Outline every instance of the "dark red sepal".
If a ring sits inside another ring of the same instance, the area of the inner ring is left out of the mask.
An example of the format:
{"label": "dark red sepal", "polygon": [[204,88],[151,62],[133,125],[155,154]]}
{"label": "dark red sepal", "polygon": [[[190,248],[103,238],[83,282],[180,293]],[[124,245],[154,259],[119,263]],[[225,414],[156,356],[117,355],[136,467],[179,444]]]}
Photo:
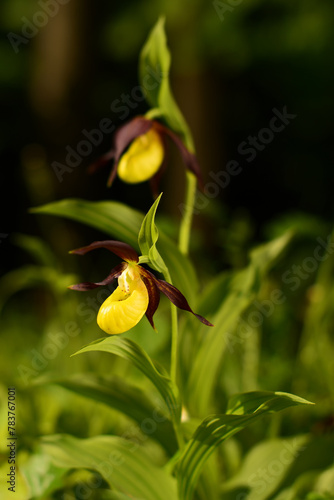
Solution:
{"label": "dark red sepal", "polygon": [[153,125],[154,129],[162,135],[167,135],[175,144],[179,150],[181,154],[183,160],[188,169],[196,176],[199,185],[202,190],[204,185],[200,168],[196,155],[195,155],[188,150],[179,136],[167,127],[166,127],[159,122],[153,120]]}
{"label": "dark red sepal", "polygon": [[190,312],[194,315],[204,324],[208,326],[215,326],[203,317],[193,312],[188,303],[186,299],[183,295],[177,288],[163,280],[158,280],[157,286],[160,291],[165,294],[170,301],[179,308]]}
{"label": "dark red sepal", "polygon": [[99,158],[92,164],[88,167],[88,174],[93,174],[105,166],[109,163],[114,159],[115,153],[113,149],[111,149],[106,153]]}
{"label": "dark red sepal", "polygon": [[194,315],[204,324],[208,326],[215,326],[203,317],[193,312],[183,294],[175,287],[167,282],[163,280],[158,279],[149,271],[143,268],[139,271],[149,280],[153,281],[158,289],[160,291],[176,306],[181,309],[190,312]]}
{"label": "dark red sepal", "polygon": [[140,116],[134,118],[119,128],[117,130],[114,135],[112,148],[95,162],[88,167],[88,173],[94,173],[114,160],[114,163],[107,182],[108,187],[110,187],[116,176],[119,161],[125,150],[135,138],[147,132],[152,126],[152,121]]}
{"label": "dark red sepal", "polygon": [[147,289],[149,298],[149,302],[148,307],[146,311],[146,315],[152,327],[156,330],[153,319],[153,317],[158,307],[160,300],[160,294],[158,289],[154,281],[149,277],[148,277],[146,273],[142,273],[142,270],[147,271],[139,265],[139,267],[142,275],[142,279]]}
{"label": "dark red sepal", "polygon": [[138,262],[139,258],[137,252],[129,245],[125,243],[119,241],[113,240],[106,240],[94,242],[87,246],[76,249],[69,252],[72,254],[84,255],[89,251],[101,248],[105,248],[121,258],[126,261],[131,261]]}
{"label": "dark red sepal", "polygon": [[120,276],[127,266],[126,262],[122,262],[122,263],[117,265],[103,281],[94,283],[92,282],[85,282],[78,284],[69,286],[68,288],[73,290],[80,291],[88,291],[96,288],[102,286],[104,286],[112,282],[112,281]]}
{"label": "dark red sepal", "polygon": [[108,179],[107,185],[110,187],[117,173],[118,164],[121,157],[123,153],[133,140],[139,136],[147,132],[152,126],[152,121],[147,119],[143,117],[136,117],[128,122],[117,130],[114,136],[114,145],[112,149],[114,152],[114,164],[112,170]]}

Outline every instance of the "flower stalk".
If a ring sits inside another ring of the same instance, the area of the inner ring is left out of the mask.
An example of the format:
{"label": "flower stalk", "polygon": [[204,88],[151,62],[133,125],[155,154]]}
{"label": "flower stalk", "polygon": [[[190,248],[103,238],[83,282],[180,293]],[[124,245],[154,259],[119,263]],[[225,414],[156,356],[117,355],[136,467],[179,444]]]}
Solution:
{"label": "flower stalk", "polygon": [[187,170],[186,175],[186,197],[184,207],[184,211],[180,226],[179,237],[179,249],[184,255],[188,255],[189,249],[189,245],[191,228],[194,211],[194,207],[195,203],[196,195],[197,180],[194,174]]}
{"label": "flower stalk", "polygon": [[[170,372],[170,377],[173,383],[177,386],[177,377],[178,355],[178,315],[176,306],[172,303],[170,304],[171,310],[171,349]],[[167,269],[164,274],[164,279],[172,285],[170,273]]]}

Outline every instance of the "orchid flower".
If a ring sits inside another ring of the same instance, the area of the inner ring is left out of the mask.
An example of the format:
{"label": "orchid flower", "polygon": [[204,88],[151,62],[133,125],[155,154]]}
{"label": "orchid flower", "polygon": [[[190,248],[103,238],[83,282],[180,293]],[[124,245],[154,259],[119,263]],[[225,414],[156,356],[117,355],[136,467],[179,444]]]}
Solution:
{"label": "orchid flower", "polygon": [[160,301],[160,292],[167,296],[170,301],[179,308],[191,312],[203,323],[208,326],[213,326],[209,321],[192,311],[186,299],[178,289],[166,281],[156,278],[152,273],[138,264],[139,260],[137,252],[128,244],[112,240],[94,242],[89,245],[69,252],[74,254],[83,255],[92,250],[100,248],[105,248],[121,258],[123,262],[117,265],[103,281],[95,283],[86,282],[70,286],[71,290],[86,291],[110,284],[114,279],[118,278],[118,288],[102,303],[97,316],[97,323],[102,330],[111,335],[123,333],[129,330],[137,324],[145,314],[151,325],[155,329],[153,318]]}
{"label": "orchid flower", "polygon": [[150,180],[152,189],[156,195],[158,188],[158,183],[165,167],[165,163],[167,148],[167,143],[166,139],[169,137],[179,149],[183,160],[187,168],[196,176],[201,187],[203,183],[200,169],[196,156],[187,149],[178,135],[158,121],[146,118],[142,116],[137,116],[118,129],[114,136],[114,140],[112,149],[104,155],[91,166],[90,171],[94,171],[100,167],[104,166],[113,161],[113,166],[107,183],[110,187],[117,174],[124,182],[131,183],[138,183]]}

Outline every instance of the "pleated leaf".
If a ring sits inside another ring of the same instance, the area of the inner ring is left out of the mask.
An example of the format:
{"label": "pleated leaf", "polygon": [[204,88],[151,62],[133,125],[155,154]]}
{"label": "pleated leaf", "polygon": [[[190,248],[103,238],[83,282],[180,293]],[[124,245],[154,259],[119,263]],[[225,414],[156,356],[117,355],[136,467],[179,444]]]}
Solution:
{"label": "pleated leaf", "polygon": [[106,379],[101,377],[85,376],[81,376],[70,379],[56,382],[58,385],[85,397],[105,404],[110,407],[119,411],[131,418],[139,424],[144,434],[146,429],[145,423],[148,419],[154,423],[154,433],[149,426],[147,434],[161,444],[169,454],[174,454],[177,450],[177,444],[172,423],[164,410],[151,400],[149,396],[137,386],[133,386],[117,377],[114,377]]}
{"label": "pleated leaf", "polygon": [[263,441],[251,448],[246,455],[237,473],[226,482],[222,488],[223,493],[221,498],[225,500],[235,499],[242,490],[247,491],[247,500],[281,500],[312,499],[306,495],[312,492],[324,493],[326,500],[331,499],[325,492],[334,491],[334,475],[333,460],[334,438],[333,433],[310,433],[281,438],[276,438]]}
{"label": "pleated leaf", "polygon": [[191,500],[195,488],[202,469],[207,459],[222,442],[247,426],[253,423],[266,414],[276,412],[287,408],[291,406],[313,404],[306,400],[294,395],[286,393],[254,392],[240,395],[232,400],[232,402],[229,406],[231,411],[236,411],[238,414],[218,414],[207,417],[200,425],[195,432],[192,438],[188,443],[183,453],[177,466],[177,474],[180,500]]}
{"label": "pleated leaf", "polygon": [[177,499],[176,484],[175,480],[164,471],[153,463],[148,453],[136,443],[116,436],[99,436],[87,439],[80,439],[67,435],[53,435],[42,438],[42,450],[51,457],[54,464],[59,467],[76,468],[85,468],[97,471],[111,487],[120,492],[135,498],[149,500],[164,500]]}
{"label": "pleated leaf", "polygon": [[280,486],[291,470],[299,459],[309,440],[309,436],[303,435],[289,438],[279,439],[277,438],[264,441],[252,447],[245,457],[241,466],[236,475],[226,482],[223,486],[224,496],[232,495],[236,497],[236,491],[243,489],[248,491],[247,500],[266,500],[272,497],[275,492],[279,490]]}
{"label": "pleated leaf", "polygon": [[203,417],[207,414],[211,401],[220,368],[224,357],[229,348],[230,336],[240,316],[249,306],[255,297],[254,286],[254,282],[256,278],[252,269],[248,269],[237,274],[231,282],[225,296],[221,297],[221,306],[217,313],[210,319],[215,326],[200,333],[200,338],[204,338],[201,343],[196,352],[194,352],[192,362],[190,362],[190,373],[187,378],[187,383],[185,396],[187,400],[187,405],[192,413]]}
{"label": "pleated leaf", "polygon": [[300,404],[314,404],[298,396],[293,394],[276,391],[274,393],[269,391],[252,391],[250,392],[234,395],[228,400],[227,414],[240,415],[244,415],[251,414],[260,408],[264,408],[269,402],[270,410],[272,412],[279,411],[288,407],[289,406],[294,406]]}
{"label": "pleated leaf", "polygon": [[152,382],[159,392],[172,418],[179,421],[181,406],[176,388],[168,376],[160,366],[158,370],[153,362],[146,352],[138,345],[129,339],[120,337],[113,336],[107,338],[98,340],[93,342],[79,350],[76,354],[93,351],[99,351],[106,352],[117,355],[130,362],[138,369]]}
{"label": "pleated leaf", "polygon": [[212,310],[208,305],[212,296],[212,304],[217,304],[217,293],[220,297],[220,305],[214,316],[210,318],[215,327],[201,331],[199,338],[203,339],[192,360],[190,367],[190,373],[187,378],[187,386],[186,391],[187,405],[193,414],[203,416],[207,413],[220,369],[225,354],[232,351],[235,342],[234,331],[239,323],[243,313],[251,304],[260,289],[262,278],[267,270],[278,258],[291,240],[290,233],[255,249],[250,256],[250,264],[244,269],[234,275],[226,274],[222,281],[217,281],[217,286],[211,288],[209,294],[203,293],[203,308],[199,300],[197,308],[199,312]]}
{"label": "pleated leaf", "polygon": [[[138,236],[144,216],[141,212],[131,208],[121,203],[110,201],[94,202],[77,199],[65,199],[31,209],[33,213],[53,215],[67,218],[82,223],[99,230],[115,239],[125,242],[138,250]],[[181,253],[173,241],[160,231],[159,236],[159,250],[164,261],[168,268],[175,286],[180,289],[189,300],[195,301],[198,284],[194,269],[188,258]]]}

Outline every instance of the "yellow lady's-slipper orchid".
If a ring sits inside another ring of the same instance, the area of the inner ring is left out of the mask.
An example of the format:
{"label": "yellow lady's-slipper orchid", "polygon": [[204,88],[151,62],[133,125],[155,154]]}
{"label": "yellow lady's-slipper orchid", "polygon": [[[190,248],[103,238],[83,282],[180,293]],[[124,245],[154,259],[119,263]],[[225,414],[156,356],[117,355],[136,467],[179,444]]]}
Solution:
{"label": "yellow lady's-slipper orchid", "polygon": [[108,185],[110,187],[117,174],[124,181],[128,183],[137,183],[150,180],[152,189],[156,195],[158,191],[158,183],[165,166],[165,162],[167,149],[167,138],[171,139],[179,150],[187,169],[189,170],[197,177],[200,187],[203,187],[203,183],[200,170],[196,156],[187,149],[178,135],[158,121],[149,119],[142,116],[138,116],[129,121],[117,130],[114,136],[112,149],[104,155],[89,168],[92,173],[99,168],[106,165],[113,161],[113,167],[108,180]]}
{"label": "yellow lady's-slipper orchid", "polygon": [[148,307],[149,299],[147,288],[142,280],[136,264],[129,263],[118,279],[118,286],[114,292],[104,301],[98,313],[97,322],[100,328],[109,334],[118,334],[129,330],[137,324],[144,315]]}
{"label": "yellow lady's-slipper orchid", "polygon": [[132,183],[139,183],[148,180],[156,174],[162,164],[164,157],[164,148],[162,140],[158,132],[157,132],[152,128],[142,135],[138,136],[131,144],[128,150],[121,157],[118,167],[118,175],[123,182]]}
{"label": "yellow lady's-slipper orchid", "polygon": [[107,249],[123,259],[122,263],[113,268],[107,278],[98,283],[87,282],[70,286],[71,290],[86,291],[109,284],[118,277],[118,287],[102,304],[97,316],[97,321],[100,328],[108,334],[118,334],[126,332],[136,325],[145,314],[151,325],[155,329],[153,318],[160,301],[160,292],[164,293],[174,305],[193,314],[203,323],[208,326],[213,326],[209,321],[193,312],[186,299],[177,288],[163,280],[158,279],[149,271],[138,264],[139,259],[137,253],[131,246],[124,243],[112,240],[97,242],[70,252],[76,254],[83,255],[92,250],[99,248]]}

